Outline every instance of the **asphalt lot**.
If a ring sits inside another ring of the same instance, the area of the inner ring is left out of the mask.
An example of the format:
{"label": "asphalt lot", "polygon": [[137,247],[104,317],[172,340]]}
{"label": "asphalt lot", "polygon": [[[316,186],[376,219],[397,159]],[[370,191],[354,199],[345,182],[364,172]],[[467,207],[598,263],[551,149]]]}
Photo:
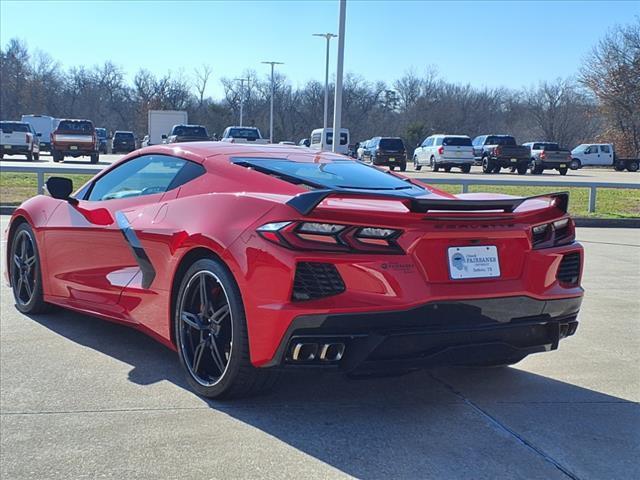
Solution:
{"label": "asphalt lot", "polygon": [[[503,170],[499,175],[484,175],[479,166],[473,166],[470,174],[464,174],[455,169],[448,173],[442,171],[434,173],[424,166],[419,172],[413,170],[413,165],[409,164],[405,173],[412,177],[421,178],[465,178],[488,179],[500,179],[518,181],[528,180],[585,182],[586,183],[602,182],[623,183],[640,183],[640,173],[622,172],[617,172],[611,168],[585,168],[575,171],[570,170],[566,176],[561,176],[557,171],[549,170],[540,175],[520,175]],[[0,166],[32,165],[53,166],[72,166],[76,168],[89,167],[93,168],[97,165],[90,164],[88,157],[68,158],[61,163],[54,163],[49,155],[43,154],[38,162],[29,162],[22,156],[5,156]],[[101,154],[98,166],[106,167],[124,155]]]}
{"label": "asphalt lot", "polygon": [[[577,335],[564,341],[558,351],[530,357],[514,367],[501,369],[442,369],[393,378],[350,381],[333,374],[288,375],[269,395],[235,402],[206,401],[189,392],[175,354],[140,333],[124,327],[66,311],[30,318],[15,311],[11,293],[4,283],[1,288],[0,353],[0,475],[3,479],[44,478],[357,478],[592,479],[640,479],[640,296],[640,230],[578,229],[578,236],[586,248],[585,297]],[[4,231],[8,217],[2,216],[0,224]]]}

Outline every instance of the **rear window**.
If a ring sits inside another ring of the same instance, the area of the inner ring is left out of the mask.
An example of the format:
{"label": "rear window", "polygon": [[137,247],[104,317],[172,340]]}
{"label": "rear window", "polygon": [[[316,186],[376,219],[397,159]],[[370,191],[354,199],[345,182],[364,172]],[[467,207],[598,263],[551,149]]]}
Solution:
{"label": "rear window", "polygon": [[58,125],[57,130],[67,132],[93,134],[94,130],[93,124],[89,121],[78,121],[62,120]]}
{"label": "rear window", "polygon": [[424,189],[373,167],[358,162],[347,160],[322,163],[300,162],[281,159],[241,158],[233,158],[234,163],[243,164],[251,166],[256,169],[294,183],[302,183],[313,187],[337,189],[341,188],[371,190],[391,190],[416,195],[425,193]]}
{"label": "rear window", "polygon": [[232,138],[242,138],[250,141],[254,141],[260,139],[257,129],[241,128],[231,128],[229,132],[228,136]]}
{"label": "rear window", "polygon": [[114,135],[115,138],[121,140],[133,140],[135,135],[131,132],[116,132]]}
{"label": "rear window", "polygon": [[559,151],[560,149],[559,145],[556,143],[535,143],[533,146],[533,150],[555,151]]}
{"label": "rear window", "polygon": [[[333,132],[327,132],[326,135],[326,144],[328,145],[332,145],[333,141]],[[340,138],[340,145],[347,145],[347,134],[345,133],[341,133]]]}
{"label": "rear window", "polygon": [[405,148],[403,142],[400,138],[382,138],[379,142],[379,148],[386,150],[404,150]]}
{"label": "rear window", "polygon": [[0,127],[5,133],[18,132],[30,132],[29,124],[25,123],[15,122],[0,122]]}
{"label": "rear window", "polygon": [[173,130],[173,135],[191,137],[208,137],[207,131],[204,127],[196,126],[176,126]]}
{"label": "rear window", "polygon": [[489,136],[486,141],[484,145],[492,145],[511,146],[515,146],[516,144],[515,138],[510,136]]}
{"label": "rear window", "polygon": [[443,145],[446,146],[472,146],[471,140],[470,138],[460,137],[445,137],[443,141]]}
{"label": "rear window", "polygon": [[107,138],[107,133],[105,128],[96,128],[96,135],[100,138]]}

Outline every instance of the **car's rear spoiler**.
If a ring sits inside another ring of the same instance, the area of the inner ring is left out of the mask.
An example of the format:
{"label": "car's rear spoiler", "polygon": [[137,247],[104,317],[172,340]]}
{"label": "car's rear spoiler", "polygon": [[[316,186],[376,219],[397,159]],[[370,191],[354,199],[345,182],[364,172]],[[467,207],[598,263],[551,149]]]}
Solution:
{"label": "car's rear spoiler", "polygon": [[365,198],[381,200],[395,200],[400,201],[413,213],[427,213],[433,211],[461,212],[478,211],[501,211],[505,213],[513,213],[518,206],[530,200],[548,198],[551,205],[566,213],[568,209],[569,192],[558,192],[526,197],[520,197],[501,199],[453,199],[431,198],[427,196],[415,197],[393,193],[386,193],[371,191],[361,191],[346,189],[320,189],[301,193],[290,199],[287,204],[295,209],[301,214],[306,215],[313,211],[322,201],[329,197],[355,198]]}

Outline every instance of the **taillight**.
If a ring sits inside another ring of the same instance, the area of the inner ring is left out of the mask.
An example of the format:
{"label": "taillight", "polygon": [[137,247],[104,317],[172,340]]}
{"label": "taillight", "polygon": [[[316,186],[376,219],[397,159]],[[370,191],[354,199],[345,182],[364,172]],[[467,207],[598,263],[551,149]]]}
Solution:
{"label": "taillight", "polygon": [[28,132],[25,137],[25,141],[26,143],[30,143],[31,141],[31,136]]}
{"label": "taillight", "polygon": [[541,152],[539,156],[541,158],[539,159],[544,159],[546,158],[546,154],[543,150],[543,152]]}
{"label": "taillight", "polygon": [[308,250],[342,252],[371,253],[404,253],[396,241],[402,232],[398,230],[385,228],[327,223],[311,222],[276,222],[263,225],[256,230],[265,239],[284,247],[297,250]]}
{"label": "taillight", "polygon": [[444,146],[440,146],[438,149],[438,154],[442,155],[444,152]]}
{"label": "taillight", "polygon": [[533,249],[546,248],[572,243],[575,239],[575,223],[569,216],[555,221],[534,226],[531,230]]}
{"label": "taillight", "polygon": [[496,146],[494,149],[494,154],[496,155],[500,155],[502,151],[501,152],[501,148],[500,146]]}

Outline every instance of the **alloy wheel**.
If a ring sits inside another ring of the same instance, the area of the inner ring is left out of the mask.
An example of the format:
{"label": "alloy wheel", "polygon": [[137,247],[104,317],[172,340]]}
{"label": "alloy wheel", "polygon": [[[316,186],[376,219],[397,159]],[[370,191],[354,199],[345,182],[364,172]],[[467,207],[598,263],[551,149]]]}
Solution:
{"label": "alloy wheel", "polygon": [[12,254],[11,280],[16,301],[22,305],[26,305],[30,303],[36,291],[36,263],[37,259],[33,240],[29,232],[22,230],[17,235],[14,241],[14,246]]}

